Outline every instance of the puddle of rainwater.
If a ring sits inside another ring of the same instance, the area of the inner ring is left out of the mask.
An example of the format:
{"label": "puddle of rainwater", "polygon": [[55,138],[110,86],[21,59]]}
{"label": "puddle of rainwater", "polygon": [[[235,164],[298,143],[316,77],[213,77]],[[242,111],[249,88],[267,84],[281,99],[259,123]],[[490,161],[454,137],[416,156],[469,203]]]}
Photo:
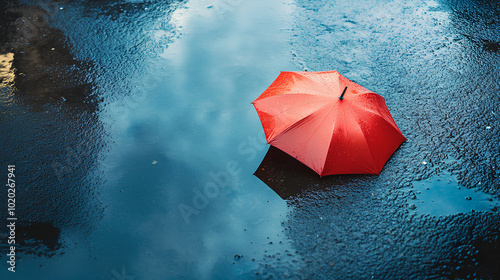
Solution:
{"label": "puddle of rainwater", "polygon": [[500,205],[500,201],[493,196],[476,189],[470,189],[460,184],[455,176],[448,172],[434,176],[426,180],[413,182],[413,188],[408,188],[403,191],[410,192],[410,197],[412,197],[409,201],[410,207],[415,213],[422,214],[429,214],[435,216],[444,216],[475,211],[496,211]]}

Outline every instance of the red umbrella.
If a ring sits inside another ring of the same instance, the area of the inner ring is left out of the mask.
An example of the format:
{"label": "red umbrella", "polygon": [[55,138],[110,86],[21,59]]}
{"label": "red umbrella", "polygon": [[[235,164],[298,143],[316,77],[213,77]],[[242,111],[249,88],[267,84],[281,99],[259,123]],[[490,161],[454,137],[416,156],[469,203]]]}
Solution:
{"label": "red umbrella", "polygon": [[345,78],[336,71],[327,71],[323,72],[281,72],[277,79],[253,102],[262,123],[266,137],[268,143],[291,155],[315,171],[322,176],[337,174],[379,174],[385,163],[400,144],[406,140],[393,119],[386,105],[383,97]]}

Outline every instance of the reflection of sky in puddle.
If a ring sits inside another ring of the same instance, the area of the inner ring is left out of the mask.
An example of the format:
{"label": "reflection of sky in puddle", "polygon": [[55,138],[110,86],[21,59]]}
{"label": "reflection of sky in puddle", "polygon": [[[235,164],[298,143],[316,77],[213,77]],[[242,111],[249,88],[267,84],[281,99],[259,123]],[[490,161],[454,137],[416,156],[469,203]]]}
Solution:
{"label": "reflection of sky in puddle", "polygon": [[412,190],[406,189],[406,191],[415,193],[414,199],[408,201],[412,208],[416,207],[414,211],[420,214],[429,214],[435,216],[442,216],[451,215],[459,213],[467,213],[473,211],[490,211],[496,206],[500,206],[500,202],[493,196],[477,190],[467,188],[459,184],[456,177],[448,172],[435,176],[423,181],[414,181]]}
{"label": "reflection of sky in puddle", "polygon": [[[108,248],[121,257],[115,258],[112,267],[126,266],[131,274],[147,279],[160,279],[166,270],[172,272],[171,278],[222,279],[240,277],[257,266],[267,250],[270,254],[292,250],[283,233],[281,224],[289,210],[286,203],[252,174],[267,150],[265,143],[255,140],[262,136],[260,123],[251,103],[283,69],[290,69],[286,40],[274,40],[278,36],[284,36],[285,19],[275,17],[285,5],[263,1],[239,2],[227,11],[208,7],[193,0],[188,7],[175,13],[173,19],[176,26],[182,26],[182,36],[161,55],[165,59],[159,63],[161,82],[144,97],[133,101],[124,109],[123,100],[109,106],[109,115],[104,120],[110,124],[113,140],[116,144],[103,163],[103,171],[110,183],[107,191],[102,197],[105,204],[110,206],[103,221],[106,226],[96,234],[98,248]],[[235,260],[235,255],[243,256]]]}

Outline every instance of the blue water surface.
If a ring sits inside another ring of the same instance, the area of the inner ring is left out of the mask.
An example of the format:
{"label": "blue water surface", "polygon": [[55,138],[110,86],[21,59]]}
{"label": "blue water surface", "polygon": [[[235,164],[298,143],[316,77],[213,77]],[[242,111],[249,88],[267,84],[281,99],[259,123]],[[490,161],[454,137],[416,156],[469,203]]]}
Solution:
{"label": "blue water surface", "polygon": [[[384,279],[471,278],[494,279],[500,272],[493,260],[499,259],[499,144],[499,13],[495,1],[356,1],[352,3],[320,0],[243,1],[211,0],[175,1],[137,0],[111,1],[32,1],[4,1],[0,61],[1,88],[0,95],[1,163],[17,165],[18,186],[19,248],[15,274],[7,270],[5,241],[1,246],[4,263],[0,271],[0,279],[266,279]],[[277,152],[268,149],[257,114],[251,104],[282,71],[320,71],[333,69],[384,97],[394,119],[408,140],[391,157],[380,175],[344,175],[319,178],[308,169],[278,154],[280,165],[265,161]],[[253,175],[261,163],[273,168],[268,180]],[[266,183],[297,190],[285,196]]]}

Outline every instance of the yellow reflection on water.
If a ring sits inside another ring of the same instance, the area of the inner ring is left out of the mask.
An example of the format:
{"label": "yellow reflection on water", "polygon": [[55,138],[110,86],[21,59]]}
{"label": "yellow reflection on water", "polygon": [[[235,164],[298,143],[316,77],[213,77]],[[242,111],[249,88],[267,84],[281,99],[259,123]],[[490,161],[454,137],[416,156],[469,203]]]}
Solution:
{"label": "yellow reflection on water", "polygon": [[14,71],[12,65],[14,58],[14,54],[12,53],[9,53],[5,54],[0,54],[0,86],[4,87],[5,86],[11,85],[14,81],[14,76],[15,78]]}
{"label": "yellow reflection on water", "polygon": [[14,53],[8,53],[6,54],[0,54],[0,103],[11,103],[13,100],[13,89],[15,76],[13,64],[14,58]]}

